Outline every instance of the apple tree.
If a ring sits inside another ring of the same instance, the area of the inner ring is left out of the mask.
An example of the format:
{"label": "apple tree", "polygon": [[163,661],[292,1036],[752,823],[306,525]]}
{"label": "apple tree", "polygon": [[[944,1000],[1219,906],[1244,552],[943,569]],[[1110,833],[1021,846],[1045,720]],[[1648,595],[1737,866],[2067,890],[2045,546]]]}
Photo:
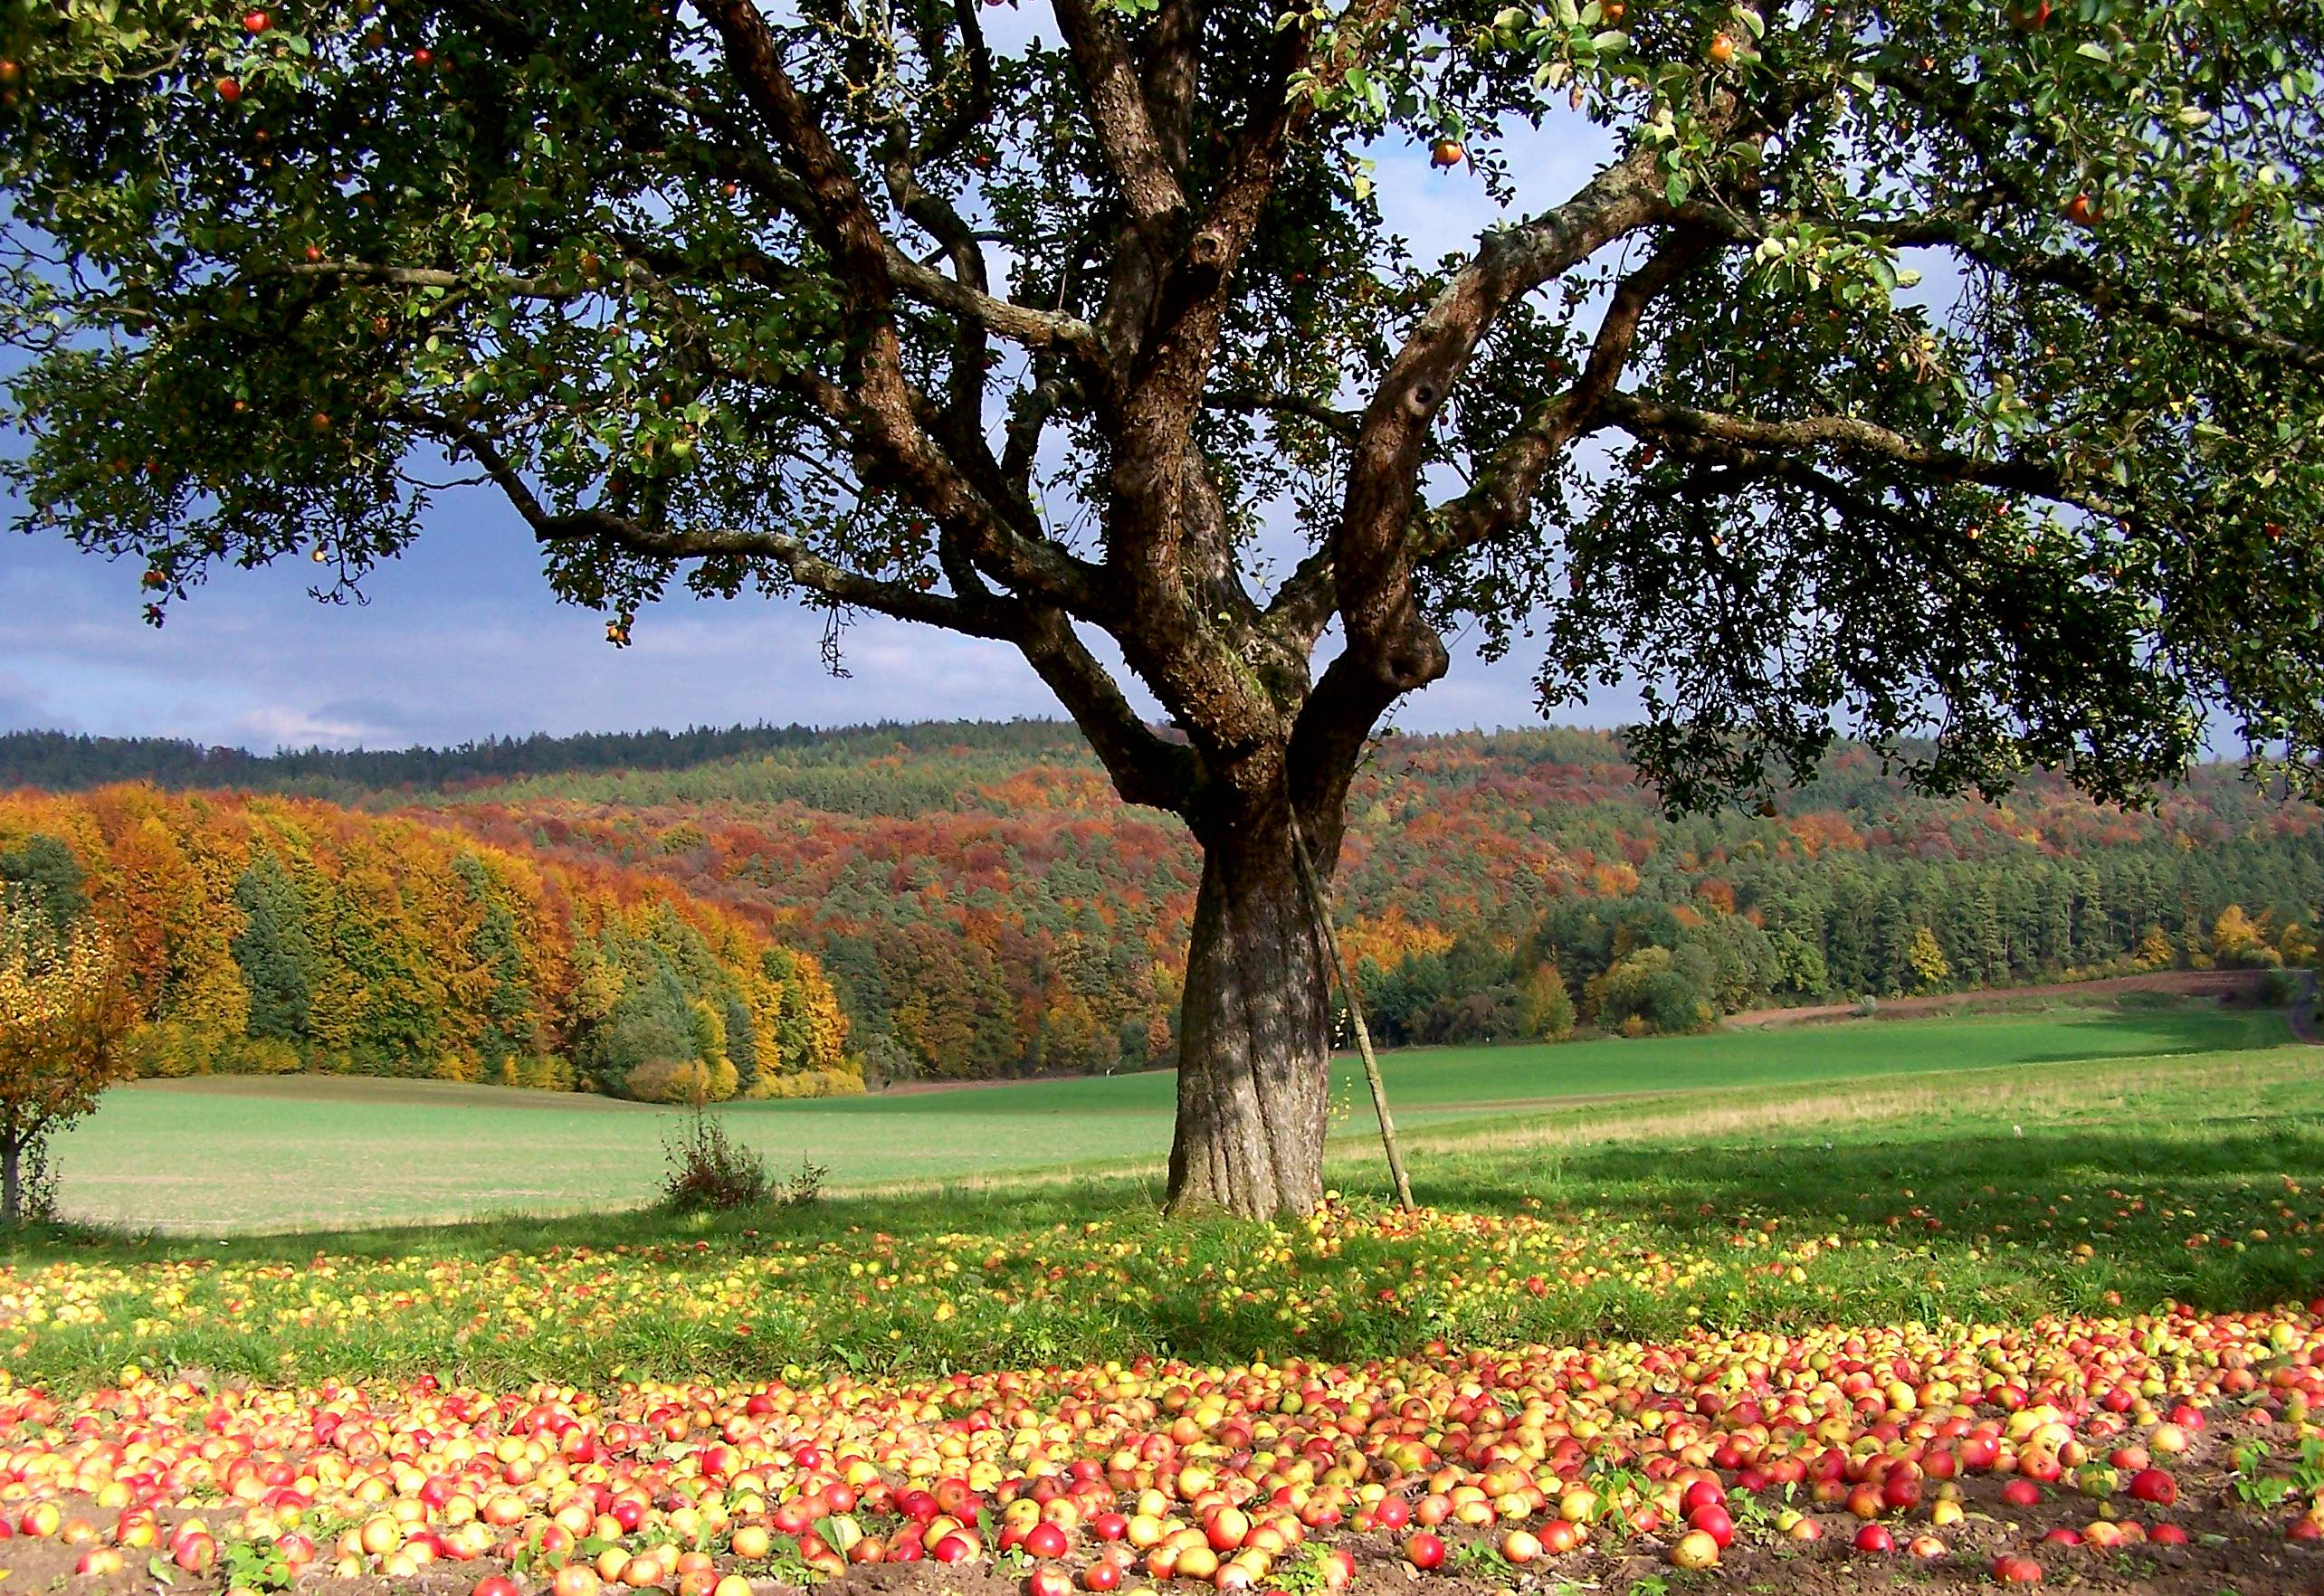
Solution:
{"label": "apple tree", "polygon": [[[606,612],[613,641],[663,592],[786,594],[843,623],[870,612],[1013,645],[1081,727],[1124,798],[1181,816],[1205,854],[1185,1000],[1172,1202],[1263,1215],[1318,1200],[1329,1017],[1325,960],[1294,868],[1300,841],[1332,871],[1351,774],[1386,711],[1448,670],[1452,632],[1535,652],[1546,707],[1626,679],[1643,699],[1632,752],[1674,807],[1765,799],[1846,735],[1866,739],[1930,788],[1995,787],[2036,765],[2119,798],[2170,779],[2224,726],[2302,789],[2324,786],[2324,273],[2316,6],[2267,0],[1053,0],[1040,13],[955,0],[300,0],[248,12],[211,0],[9,0],[0,29],[0,176],[8,207],[5,300],[24,526],[144,564],[154,620],[217,568],[312,557],[328,596],[402,549],[458,481],[505,496],[538,541],[556,592]],[[1500,220],[1471,240],[1399,237],[1374,184],[1479,185]],[[1540,176],[1549,148],[1603,151],[1577,184]],[[1150,726],[1108,664],[1116,659],[1167,714]]]}

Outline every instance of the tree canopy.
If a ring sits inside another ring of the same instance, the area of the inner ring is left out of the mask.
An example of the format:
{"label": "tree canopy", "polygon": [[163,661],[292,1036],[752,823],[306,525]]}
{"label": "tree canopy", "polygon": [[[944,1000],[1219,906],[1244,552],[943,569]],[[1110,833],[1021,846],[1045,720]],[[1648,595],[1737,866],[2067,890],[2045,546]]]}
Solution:
{"label": "tree canopy", "polygon": [[[1645,698],[1633,753],[1675,807],[1766,791],[1852,731],[1944,789],[2051,765],[2101,795],[2136,794],[2183,770],[2217,717],[2311,790],[2324,785],[2324,426],[2317,8],[2264,0],[1553,0],[1536,7],[1345,0],[1250,8],[1182,0],[1056,0],[1037,14],[952,0],[518,4],[506,0],[328,0],[242,12],[205,0],[74,0],[8,11],[1,182],[12,208],[0,333],[29,356],[12,384],[25,523],[146,564],[154,620],[214,567],[308,555],[334,596],[415,537],[446,476],[500,492],[542,543],[550,581],[626,642],[636,605],[670,587],[794,594],[843,622],[863,610],[1011,642],[1072,713],[1124,797],[1183,815],[1206,852],[1189,964],[1175,1196],[1261,1211],[1310,1207],[1319,1192],[1326,979],[1291,859],[1338,860],[1348,781],[1381,716],[1449,669],[1455,628],[1501,650],[1533,633],[1548,704],[1628,677]],[[1384,165],[1429,161],[1500,202],[1501,221],[1454,248],[1398,236],[1376,184]],[[1607,152],[1577,185],[1550,187],[1526,152],[1575,135]],[[1100,634],[1174,724],[1148,727],[1107,665]],[[1274,571],[1263,534],[1280,525],[1300,546]]]}
{"label": "tree canopy", "polygon": [[[1105,628],[1212,756],[1306,703],[1307,657],[1337,615],[1351,662],[1332,687],[1382,704],[1443,670],[1441,628],[1475,619],[1497,640],[1540,615],[1552,700],[1626,670],[1652,689],[1645,761],[1683,800],[1752,784],[1846,723],[1875,741],[1933,730],[1946,783],[2051,760],[2129,791],[2183,763],[2212,704],[2303,763],[2318,743],[2318,21],[2272,0],[1853,3],[1243,7],[1066,0],[1004,50],[967,4],[507,6],[493,0],[363,0],[243,12],[191,0],[15,7],[6,25],[7,337],[36,356],[14,381],[27,520],[150,562],[157,614],[213,565],[310,553],[333,591],[409,541],[434,494],[414,464],[435,447],[478,466],[544,539],[559,591],[624,615],[677,575],[721,594],[752,584],[1016,641],[1134,786],[1176,760],[1139,729],[1076,629]],[[1369,174],[1432,145],[1507,202],[1507,223],[1439,259],[1386,231]],[[1575,194],[1545,194],[1496,154],[1504,132],[1586,118],[1611,130],[1614,157]],[[1240,560],[1269,514],[1294,518],[1313,552],[1268,594]],[[1959,291],[1908,292],[1918,270]]]}

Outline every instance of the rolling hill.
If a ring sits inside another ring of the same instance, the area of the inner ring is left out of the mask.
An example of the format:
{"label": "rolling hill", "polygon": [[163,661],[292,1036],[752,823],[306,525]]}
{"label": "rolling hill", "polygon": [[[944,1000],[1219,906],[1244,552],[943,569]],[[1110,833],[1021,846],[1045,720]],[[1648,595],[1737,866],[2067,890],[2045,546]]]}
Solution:
{"label": "rolling hill", "polygon": [[[2225,767],[2205,767],[2143,812],[2090,803],[2057,779],[2035,774],[1999,801],[1917,795],[1859,748],[1843,750],[1775,812],[1667,818],[1605,733],[1545,729],[1384,740],[1357,784],[1338,896],[1369,1021],[1391,1044],[1557,1035],[1576,1019],[1610,1030],[1691,1030],[1739,1008],[2047,981],[2171,964],[2304,961],[2324,884],[2324,829],[2315,808],[2277,802]],[[264,758],[168,743],[97,742],[38,733],[0,738],[0,780],[62,785],[126,774],[329,793],[368,809],[405,809],[504,850],[655,877],[818,958],[878,1074],[966,1077],[1167,1064],[1197,867],[1192,846],[1170,817],[1121,804],[1070,726],[1019,723],[884,725],[829,732],[769,727],[507,741],[402,753],[310,751]]]}

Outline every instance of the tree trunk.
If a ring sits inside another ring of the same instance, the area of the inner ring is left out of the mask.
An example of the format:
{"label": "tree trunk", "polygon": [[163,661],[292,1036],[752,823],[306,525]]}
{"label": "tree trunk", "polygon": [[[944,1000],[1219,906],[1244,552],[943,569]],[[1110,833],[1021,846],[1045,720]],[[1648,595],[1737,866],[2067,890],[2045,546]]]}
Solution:
{"label": "tree trunk", "polygon": [[0,1221],[11,1226],[20,1224],[22,1218],[21,1188],[21,1140],[11,1132],[0,1137]]}
{"label": "tree trunk", "polygon": [[1329,1099],[1329,995],[1327,960],[1299,876],[1287,813],[1278,809],[1230,824],[1205,828],[1204,866],[1194,919],[1181,1019],[1176,1128],[1169,1171],[1168,1203],[1173,1211],[1218,1210],[1252,1218],[1308,1212],[1322,1196],[1320,1168]]}

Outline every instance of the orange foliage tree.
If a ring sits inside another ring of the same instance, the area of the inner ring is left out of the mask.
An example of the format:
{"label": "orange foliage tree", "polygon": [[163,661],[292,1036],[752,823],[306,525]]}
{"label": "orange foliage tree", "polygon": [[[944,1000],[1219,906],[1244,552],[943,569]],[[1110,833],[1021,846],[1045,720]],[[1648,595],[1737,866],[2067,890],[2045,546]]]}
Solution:
{"label": "orange foliage tree", "polygon": [[126,964],[101,931],[84,917],[60,930],[38,904],[25,900],[0,908],[0,1219],[14,1226],[25,1217],[24,1173],[28,1158],[36,1173],[43,1167],[49,1135],[92,1109],[103,1090],[129,1073],[119,1042],[136,1011]]}
{"label": "orange foliage tree", "polygon": [[664,1096],[653,1082],[698,1077],[709,1097],[801,1095],[862,1089],[845,1025],[818,964],[665,881],[591,861],[553,863],[405,819],[362,814],[307,800],[160,793],[150,786],[117,786],[74,797],[0,794],[0,883],[20,855],[71,879],[108,949],[136,1022],[123,1050],[129,1069],[151,1074],[323,1070]]}

